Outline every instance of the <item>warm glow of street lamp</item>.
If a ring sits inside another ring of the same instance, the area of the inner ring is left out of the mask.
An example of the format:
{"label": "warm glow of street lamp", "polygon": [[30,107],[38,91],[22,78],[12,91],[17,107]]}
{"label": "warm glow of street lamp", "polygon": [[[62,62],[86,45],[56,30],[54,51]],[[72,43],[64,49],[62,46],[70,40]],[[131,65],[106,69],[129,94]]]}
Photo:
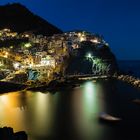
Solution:
{"label": "warm glow of street lamp", "polygon": [[10,53],[6,52],[5,55],[8,55]]}
{"label": "warm glow of street lamp", "polygon": [[78,33],[78,36],[81,37],[83,35],[80,33]]}
{"label": "warm glow of street lamp", "polygon": [[29,34],[25,34],[25,37],[29,37]]}
{"label": "warm glow of street lamp", "polygon": [[83,36],[80,37],[80,42],[85,41],[87,39]]}
{"label": "warm glow of street lamp", "polygon": [[92,39],[91,42],[95,43],[99,43],[98,39]]}
{"label": "warm glow of street lamp", "polygon": [[6,52],[5,53],[4,57],[7,58],[9,54],[10,53]]}

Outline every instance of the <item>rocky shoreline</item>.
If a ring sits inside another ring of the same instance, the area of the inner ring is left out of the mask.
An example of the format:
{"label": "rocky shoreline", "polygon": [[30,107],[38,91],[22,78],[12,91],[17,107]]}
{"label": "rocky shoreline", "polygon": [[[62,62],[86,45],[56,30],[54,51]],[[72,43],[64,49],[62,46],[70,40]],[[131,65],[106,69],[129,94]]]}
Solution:
{"label": "rocky shoreline", "polygon": [[10,82],[6,82],[0,81],[0,94],[11,92],[22,90],[24,90],[27,86],[26,85],[18,84]]}
{"label": "rocky shoreline", "polygon": [[140,79],[134,77],[129,75],[125,75],[121,74],[123,75],[114,76],[114,78],[117,78],[115,79],[120,80],[128,83],[129,84],[130,84],[135,87],[140,88]]}

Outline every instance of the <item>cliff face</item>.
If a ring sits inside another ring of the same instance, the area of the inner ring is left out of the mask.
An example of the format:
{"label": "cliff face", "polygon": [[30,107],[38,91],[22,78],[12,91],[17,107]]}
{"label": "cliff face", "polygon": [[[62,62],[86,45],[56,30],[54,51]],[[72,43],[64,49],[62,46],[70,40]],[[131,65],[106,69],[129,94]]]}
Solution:
{"label": "cliff face", "polygon": [[117,61],[114,55],[111,51],[109,47],[106,45],[105,44],[103,45],[98,46],[92,43],[92,42],[84,41],[86,42],[81,42],[80,46],[82,46],[78,49],[73,51],[73,53],[71,53],[71,56],[69,60],[69,64],[66,70],[66,73],[69,74],[91,74],[100,75],[113,74],[118,71]]}
{"label": "cliff face", "polygon": [[9,4],[4,6],[0,6],[0,29],[7,28],[11,29],[12,30],[20,33],[23,32],[28,31],[32,31],[36,34],[41,34],[49,36],[54,35],[52,34],[62,33],[62,31],[56,27],[51,24],[40,17],[36,15],[31,12],[25,7],[20,4],[16,3],[17,4]]}

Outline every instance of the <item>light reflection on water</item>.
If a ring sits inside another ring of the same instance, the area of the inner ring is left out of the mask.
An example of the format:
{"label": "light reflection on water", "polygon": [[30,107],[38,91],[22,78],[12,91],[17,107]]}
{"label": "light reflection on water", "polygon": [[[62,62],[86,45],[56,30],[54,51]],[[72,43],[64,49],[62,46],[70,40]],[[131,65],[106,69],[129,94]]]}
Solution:
{"label": "light reflection on water", "polygon": [[[57,102],[57,101],[53,95],[49,94],[43,94],[40,92],[36,92],[35,95],[34,100],[35,100],[33,105],[32,103],[32,111],[33,109],[32,115],[30,115],[31,118],[34,123],[33,122],[33,126],[31,126],[32,131],[35,135],[44,136],[44,133],[46,136],[46,132],[48,135],[51,135],[52,129],[54,128],[52,128],[54,124],[55,115],[56,107],[55,102]],[[32,116],[33,114],[33,117]]]}
{"label": "light reflection on water", "polygon": [[[30,139],[40,139],[46,137],[50,137],[56,134],[58,132],[53,132],[55,126],[56,128],[58,123],[55,124],[56,120],[56,116],[57,116],[59,112],[57,109],[63,108],[63,105],[65,107],[70,106],[71,110],[70,114],[73,116],[72,121],[74,128],[77,133],[81,138],[83,137],[88,138],[90,134],[92,139],[93,138],[92,133],[92,131],[95,131],[94,137],[97,135],[102,135],[96,132],[100,129],[99,133],[100,132],[101,134],[101,127],[99,127],[98,122],[98,112],[99,114],[101,108],[100,103],[98,99],[98,95],[102,93],[98,93],[99,89],[98,85],[96,85],[96,83],[89,82],[85,82],[81,88],[73,90],[69,93],[68,92],[52,94],[46,92],[46,93],[26,91],[22,92],[15,92],[7,94],[1,95],[0,98],[0,125],[3,126],[9,126],[13,127],[15,131],[26,130],[30,137]],[[65,99],[67,95],[67,94],[71,94],[71,96],[69,96],[70,104],[66,101],[66,106],[65,105],[65,101],[61,106],[61,100],[65,100]],[[68,111],[64,112],[62,111],[66,115]]]}
{"label": "light reflection on water", "polygon": [[[112,107],[115,107],[115,111],[114,113],[122,112],[121,109],[126,110],[122,108],[116,108],[116,106],[119,101],[119,106],[123,105],[122,99],[125,98],[124,93],[118,94],[120,91],[112,90],[108,85],[105,89],[104,84],[99,82],[95,83],[91,81],[87,82],[83,83],[81,87],[69,90],[65,90],[52,94],[48,92],[43,93],[41,92],[22,91],[5,94],[0,96],[0,126],[6,126],[13,127],[15,131],[19,131],[23,130],[27,132],[29,136],[29,140],[42,140],[58,138],[59,137],[67,139],[70,137],[72,137],[68,139],[85,140],[102,140],[107,137],[109,133],[112,133],[110,126],[99,124],[99,115],[101,111],[106,111],[106,107],[110,110],[114,110]],[[112,100],[115,101],[113,105]],[[105,101],[108,100],[108,103]],[[127,110],[131,110],[129,108]],[[117,91],[118,93],[114,92]],[[128,113],[127,116],[128,119]]]}
{"label": "light reflection on water", "polygon": [[[73,93],[73,98],[74,104],[73,106],[75,118],[74,119],[77,129],[78,132],[81,137],[85,139],[99,139],[103,136],[102,134],[103,130],[102,126],[100,126],[98,121],[98,117],[103,107],[101,105],[101,100],[99,100],[99,97],[102,95],[101,90],[102,90],[100,86],[96,83],[89,81],[90,82],[86,82],[79,91],[75,91],[74,95]],[[80,96],[78,95],[81,94]],[[80,115],[80,119],[79,117]]]}
{"label": "light reflection on water", "polygon": [[[25,106],[26,106],[24,97],[17,92],[13,92],[15,93],[7,94],[0,96],[0,106],[1,110],[0,115],[0,125],[3,126],[14,126],[16,131],[20,129],[22,130],[26,129],[26,128],[23,122],[24,122],[25,115],[24,110]],[[20,124],[22,125],[19,125]]]}
{"label": "light reflection on water", "polygon": [[50,135],[52,130],[53,125],[55,116],[55,112],[56,108],[58,94],[57,93],[54,97],[52,94],[46,92],[45,94],[44,94],[40,92],[35,92],[26,91],[22,92],[14,92],[6,94],[0,96],[0,125],[1,127],[5,126],[9,126],[14,128],[15,132],[16,131],[26,130],[29,135],[33,135],[41,136],[46,135],[46,131],[48,135]]}

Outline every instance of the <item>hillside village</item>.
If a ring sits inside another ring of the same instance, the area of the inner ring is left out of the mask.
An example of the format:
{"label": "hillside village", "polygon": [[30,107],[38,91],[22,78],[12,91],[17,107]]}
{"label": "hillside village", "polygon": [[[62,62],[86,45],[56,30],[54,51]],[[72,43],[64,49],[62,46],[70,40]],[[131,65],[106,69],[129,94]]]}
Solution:
{"label": "hillside village", "polygon": [[[6,78],[6,80],[10,80],[14,79],[15,74],[24,73],[26,78],[21,82],[25,82],[29,80],[33,80],[48,81],[52,79],[53,78],[57,76],[63,76],[66,74],[66,70],[68,66],[69,59],[74,56],[77,57],[79,49],[82,47],[82,44],[88,42],[91,46],[95,46],[93,47],[99,49],[103,47],[104,47],[108,48],[108,44],[105,42],[101,36],[84,31],[75,31],[58,34],[51,36],[36,35],[31,32],[27,32],[21,33],[14,32],[9,29],[3,29],[1,30],[0,31],[0,63],[1,75],[1,79]],[[89,58],[85,56],[85,58],[89,59],[93,61],[90,56]],[[71,74],[77,74],[81,72],[75,71],[76,72]],[[95,57],[94,58],[94,60],[97,60]],[[16,80],[19,82],[17,77]],[[99,59],[98,59],[99,62],[101,60]],[[86,55],[90,55],[92,54],[88,54]],[[104,68],[105,69],[108,67]],[[95,73],[98,74],[100,73]],[[95,61],[94,62],[95,65]]]}

